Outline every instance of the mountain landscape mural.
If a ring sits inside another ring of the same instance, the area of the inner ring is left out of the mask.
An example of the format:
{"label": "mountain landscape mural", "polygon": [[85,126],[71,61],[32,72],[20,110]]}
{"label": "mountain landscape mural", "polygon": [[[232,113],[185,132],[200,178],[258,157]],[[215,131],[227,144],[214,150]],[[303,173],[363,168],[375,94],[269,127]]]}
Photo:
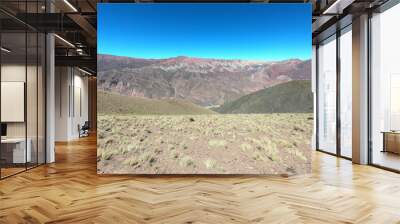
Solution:
{"label": "mountain landscape mural", "polygon": [[[248,43],[242,50],[238,44],[226,44],[222,41],[216,48],[207,48],[200,46],[215,42],[219,38],[207,36],[208,42],[196,38],[204,33],[193,34],[184,32],[185,26],[179,26],[178,20],[171,25],[163,45],[140,49],[148,42],[134,35],[129,35],[139,39],[117,47],[121,41],[112,40],[110,33],[100,33],[99,45],[97,82],[98,88],[98,154],[98,174],[261,174],[290,175],[308,173],[311,169],[311,156],[310,145],[313,122],[313,94],[311,90],[311,62],[309,52],[312,45],[304,47],[305,55],[293,53],[291,49],[279,44],[274,44],[277,48],[274,55],[286,54],[282,57],[265,59],[266,53],[272,51],[275,46],[270,46],[263,49],[263,45],[255,45],[249,57],[241,57],[249,48]],[[220,16],[215,10],[215,6],[188,4],[186,9],[195,14],[207,12],[215,16]],[[251,7],[242,9],[232,5],[231,13],[243,13],[250,16],[255,8]],[[280,16],[262,12],[274,9],[262,4],[259,17]],[[173,46],[170,39],[175,34],[177,39],[183,34],[191,36]],[[160,57],[166,47],[168,52],[183,51],[181,54]],[[280,43],[285,41],[278,37],[274,40],[259,39],[263,44],[273,42]],[[133,44],[142,41],[128,52],[129,56],[120,53]],[[146,27],[148,39],[160,38]],[[178,7],[171,12],[180,15],[185,8]],[[161,6],[157,6],[156,11],[163,14],[165,9]],[[195,23],[208,23],[188,16]],[[229,35],[229,31],[216,31],[220,35]],[[204,49],[210,49],[206,55],[200,56]],[[256,29],[256,24],[250,23],[246,25]],[[191,43],[185,50],[185,40]],[[107,28],[102,21],[100,16],[100,26]],[[192,51],[196,51],[200,55],[192,56]],[[244,51],[239,55],[233,55],[238,51]],[[213,27],[206,27],[207,33]],[[218,49],[218,54],[210,53]],[[252,58],[253,54],[261,57]],[[151,43],[159,43],[158,39]],[[248,30],[249,35],[254,31]],[[244,40],[250,38],[245,35]]]}

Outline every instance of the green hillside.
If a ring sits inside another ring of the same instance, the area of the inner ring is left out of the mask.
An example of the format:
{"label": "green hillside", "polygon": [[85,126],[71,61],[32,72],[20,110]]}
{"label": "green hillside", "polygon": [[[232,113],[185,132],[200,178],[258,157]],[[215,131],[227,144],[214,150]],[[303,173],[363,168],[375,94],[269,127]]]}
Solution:
{"label": "green hillside", "polygon": [[246,95],[234,101],[226,103],[220,107],[213,109],[220,113],[313,113],[313,96],[311,90],[311,81],[307,80],[298,80],[296,81],[291,81],[286,83],[280,84]]}
{"label": "green hillside", "polygon": [[102,91],[98,91],[97,102],[97,109],[99,114],[143,114],[141,115],[150,114],[163,114],[167,115],[182,114],[215,114],[216,112],[203,108],[192,103],[187,101],[181,100],[158,100],[145,98],[126,96],[121,95]]}

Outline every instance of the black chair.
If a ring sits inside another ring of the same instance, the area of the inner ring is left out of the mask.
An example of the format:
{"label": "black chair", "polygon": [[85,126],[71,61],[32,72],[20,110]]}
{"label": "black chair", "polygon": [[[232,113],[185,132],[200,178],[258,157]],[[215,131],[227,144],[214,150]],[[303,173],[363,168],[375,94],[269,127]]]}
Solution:
{"label": "black chair", "polygon": [[79,138],[83,137],[87,137],[89,135],[90,125],[89,121],[85,121],[84,125],[81,128],[79,124],[78,126],[79,132]]}

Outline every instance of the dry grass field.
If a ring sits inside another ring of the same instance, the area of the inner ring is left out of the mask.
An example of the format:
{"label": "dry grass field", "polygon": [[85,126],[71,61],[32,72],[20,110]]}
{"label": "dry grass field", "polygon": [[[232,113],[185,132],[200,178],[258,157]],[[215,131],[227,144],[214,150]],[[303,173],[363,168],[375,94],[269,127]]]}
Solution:
{"label": "dry grass field", "polygon": [[178,115],[132,115],[98,114],[98,150],[97,154],[98,164],[98,173],[113,174],[266,174],[289,175],[298,174],[309,172],[311,168],[310,143],[313,123],[311,114],[296,113],[298,114],[252,114]]}

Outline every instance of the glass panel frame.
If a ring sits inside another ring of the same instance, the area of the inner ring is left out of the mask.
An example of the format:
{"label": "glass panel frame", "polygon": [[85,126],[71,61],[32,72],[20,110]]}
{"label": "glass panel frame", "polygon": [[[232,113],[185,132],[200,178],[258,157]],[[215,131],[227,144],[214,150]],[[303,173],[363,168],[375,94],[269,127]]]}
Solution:
{"label": "glass panel frame", "polygon": [[336,154],[337,148],[337,116],[336,114],[337,88],[336,84],[337,80],[336,57],[337,53],[336,40],[336,35],[333,35],[318,46],[318,67],[317,71],[318,79],[318,97],[318,115],[317,113],[318,119],[318,140],[318,150],[330,153],[331,154]]}
{"label": "glass panel frame", "polygon": [[[7,123],[7,136],[2,137],[2,144],[0,144],[0,180],[45,163],[46,163],[46,35],[32,27],[16,21],[12,29],[1,29],[2,21],[0,21],[0,46],[7,50],[1,50],[0,59],[0,82],[18,82],[16,81],[24,82],[23,91],[23,122],[16,122],[8,121],[2,123]],[[26,5],[26,2],[19,2],[20,13],[43,13],[43,6],[46,1],[38,0],[39,1],[29,2],[29,9]],[[9,166],[14,166],[18,161],[19,170],[11,170]],[[13,22],[13,18],[2,14],[3,18],[9,18]],[[25,140],[23,141],[10,141],[16,138]],[[17,159],[15,151],[21,154]],[[5,109],[0,105],[0,111]],[[10,154],[6,155],[5,150]],[[0,7],[4,4],[0,2]],[[6,158],[9,162],[4,162]],[[12,145],[18,145],[18,148]],[[2,85],[0,85],[1,91]]]}
{"label": "glass panel frame", "polygon": [[[317,150],[326,153],[352,161],[352,99],[352,31],[352,24],[350,23],[339,30],[334,34],[322,41],[317,45],[316,64],[317,78],[316,76],[317,87],[316,92],[317,98],[316,123],[317,135],[316,142]],[[330,112],[329,116],[321,114],[328,109]],[[329,86],[323,82],[328,80],[330,82]],[[330,71],[327,77],[326,70]],[[328,124],[330,128],[323,127]],[[322,64],[321,61],[321,53],[322,55]]]}
{"label": "glass panel frame", "polygon": [[[7,51],[2,50],[1,65],[0,89],[2,94],[0,107],[1,115],[15,113],[11,108],[13,103],[22,105],[15,107],[20,110],[23,106],[23,115],[15,116],[12,119],[10,114],[5,119],[2,115],[1,121],[3,127],[4,124],[4,132],[1,141],[0,148],[2,156],[2,168],[1,172],[2,178],[14,175],[27,169],[27,162],[30,158],[27,141],[27,128],[26,93],[27,87],[26,83],[27,79],[27,68],[26,64],[27,60],[27,46],[26,32],[9,32],[1,34],[1,44],[3,48],[6,46]],[[7,103],[2,101],[7,97],[3,94],[13,94],[15,99]]]}
{"label": "glass panel frame", "polygon": [[[397,23],[400,18],[400,3],[387,8],[372,16],[369,21],[371,25],[369,34],[371,41],[369,46],[370,62],[369,92],[370,96],[369,101],[369,140],[371,144],[369,144],[369,164],[396,172],[400,172],[400,129],[400,119],[397,119],[397,115],[396,104],[393,104],[392,98],[399,98],[400,92],[400,88],[396,83],[400,76],[400,66],[397,59],[397,55],[400,50],[400,45],[398,41],[400,35],[397,31]],[[385,4],[381,7],[385,8]]]}
{"label": "glass panel frame", "polygon": [[340,111],[340,156],[348,158],[352,158],[352,92],[352,26],[350,25],[344,29],[340,33],[339,41],[340,43],[339,49],[340,75],[340,83],[339,81],[340,89],[339,93],[340,103],[339,109]]}

